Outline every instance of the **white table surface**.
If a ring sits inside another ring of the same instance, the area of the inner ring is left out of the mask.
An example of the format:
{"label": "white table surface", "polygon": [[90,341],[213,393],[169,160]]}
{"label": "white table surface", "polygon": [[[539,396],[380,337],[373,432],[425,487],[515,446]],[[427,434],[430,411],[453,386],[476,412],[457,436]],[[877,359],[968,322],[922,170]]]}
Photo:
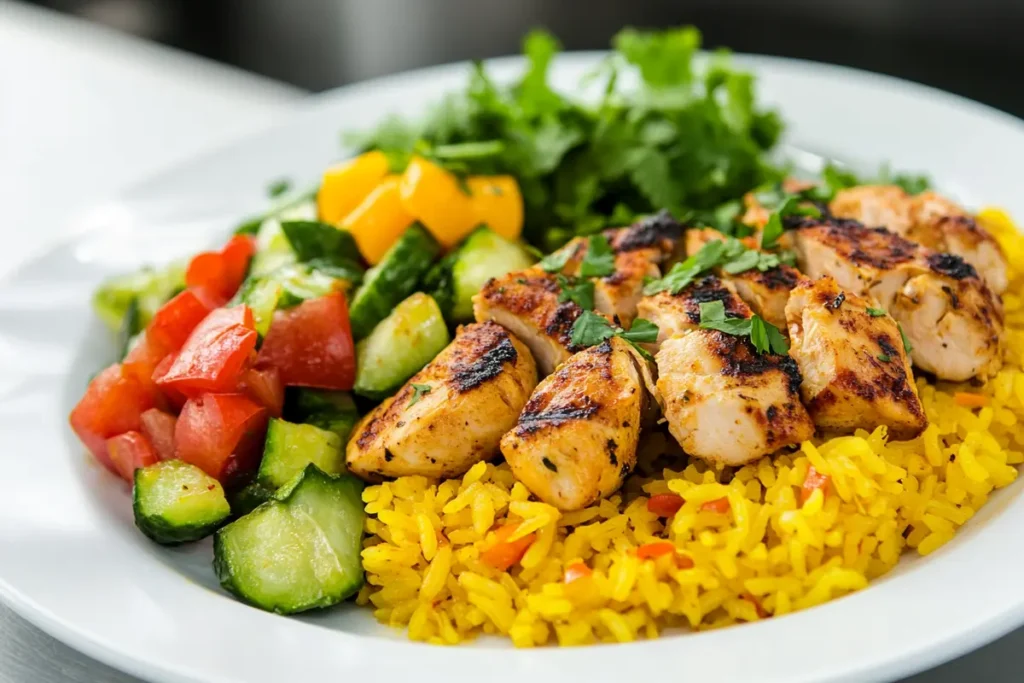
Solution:
{"label": "white table surface", "polygon": [[[4,206],[0,275],[68,228],[75,214],[138,180],[214,145],[263,127],[285,113],[304,93],[293,88],[191,56],[132,39],[76,20],[4,0],[0,0],[0,206]],[[0,605],[0,683],[132,683],[138,680],[119,673],[58,643]],[[914,678],[905,683],[957,683],[972,680],[1000,683],[1024,680],[1019,664],[1024,663],[1024,629],[972,654]]]}

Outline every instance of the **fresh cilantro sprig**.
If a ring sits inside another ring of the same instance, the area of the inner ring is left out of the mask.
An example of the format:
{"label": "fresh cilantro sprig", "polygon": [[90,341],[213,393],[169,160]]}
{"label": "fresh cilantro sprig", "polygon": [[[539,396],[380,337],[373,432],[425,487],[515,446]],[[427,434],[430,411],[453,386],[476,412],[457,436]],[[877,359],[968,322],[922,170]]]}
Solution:
{"label": "fresh cilantro sprig", "polygon": [[723,301],[704,302],[699,305],[700,315],[700,327],[719,331],[734,336],[749,337],[754,348],[761,354],[772,353],[781,355],[789,352],[789,346],[785,338],[779,330],[756,314],[748,318],[727,317]]}
{"label": "fresh cilantro sprig", "polygon": [[589,280],[570,279],[560,274],[556,276],[560,290],[558,298],[559,303],[564,303],[568,301],[572,301],[585,311],[593,310],[594,306],[594,295],[595,287],[593,282]]}
{"label": "fresh cilantro sprig", "polygon": [[704,273],[721,266],[724,271],[730,274],[738,274],[754,269],[764,272],[784,264],[791,265],[794,258],[792,252],[767,253],[749,249],[734,237],[723,240],[713,240],[706,243],[694,254],[684,261],[675,265],[663,278],[650,281],[645,285],[644,294],[651,295],[664,291],[676,295]]}
{"label": "fresh cilantro sprig", "polygon": [[769,250],[777,248],[778,242],[785,230],[783,218],[793,215],[813,216],[821,218],[822,211],[812,204],[807,203],[806,199],[797,194],[793,194],[786,197],[771,214],[762,232],[760,249]]}
{"label": "fresh cilantro sprig", "polygon": [[607,238],[602,234],[596,234],[588,238],[588,247],[580,266],[580,276],[585,277],[605,277],[615,273],[615,254]]}
{"label": "fresh cilantro sprig", "polygon": [[415,405],[422,397],[429,393],[432,389],[431,385],[412,383],[411,385],[413,389],[413,394],[410,399],[409,406]]}
{"label": "fresh cilantro sprig", "polygon": [[832,195],[841,190],[860,185],[897,185],[909,194],[914,195],[924,192],[932,185],[928,176],[903,173],[893,173],[888,164],[883,164],[875,176],[860,177],[848,169],[830,163],[825,166],[822,172],[822,180]]}
{"label": "fresh cilantro sprig", "polygon": [[615,326],[603,316],[592,311],[586,310],[577,319],[571,331],[571,344],[581,347],[588,347],[597,345],[614,336],[620,337],[628,342],[647,359],[651,359],[650,354],[638,344],[652,343],[657,340],[659,329],[655,324],[645,319],[637,318],[628,330]]}
{"label": "fresh cilantro sprig", "polygon": [[871,307],[867,307],[866,312],[872,317],[883,317],[888,313],[883,309],[875,308]]}

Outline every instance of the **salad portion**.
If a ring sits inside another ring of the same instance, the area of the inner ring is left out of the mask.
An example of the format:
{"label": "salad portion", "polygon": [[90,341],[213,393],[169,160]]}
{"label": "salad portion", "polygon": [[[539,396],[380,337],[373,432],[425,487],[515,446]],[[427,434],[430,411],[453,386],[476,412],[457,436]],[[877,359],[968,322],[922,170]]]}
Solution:
{"label": "salad portion", "polygon": [[927,178],[881,172],[868,180],[834,164],[805,179],[770,156],[783,128],[778,114],[757,107],[752,75],[732,68],[723,52],[698,61],[699,33],[688,27],[656,34],[625,29],[583,86],[599,89],[597,102],[582,103],[552,90],[547,75],[558,44],[544,32],[525,38],[526,72],[512,85],[497,84],[476,64],[464,91],[450,95],[418,121],[386,120],[377,130],[351,136],[356,155],[324,170],[317,190],[301,193],[275,182],[271,210],[240,225],[220,247],[178,264],[111,279],[94,295],[97,312],[116,335],[122,358],[96,375],[70,416],[71,427],[99,462],[132,485],[136,525],[151,540],[168,546],[213,537],[213,566],[223,588],[254,606],[284,614],[328,607],[351,597],[415,639],[450,645],[483,633],[507,635],[518,646],[633,640],[673,627],[707,628],[781,615],[858,590],[893,568],[908,548],[927,555],[951,539],[995,490],[1015,480],[1024,445],[1013,426],[1024,417],[1024,371],[1019,350],[1024,314],[1014,288],[1024,270],[1024,239],[998,210],[973,213],[929,190]]}

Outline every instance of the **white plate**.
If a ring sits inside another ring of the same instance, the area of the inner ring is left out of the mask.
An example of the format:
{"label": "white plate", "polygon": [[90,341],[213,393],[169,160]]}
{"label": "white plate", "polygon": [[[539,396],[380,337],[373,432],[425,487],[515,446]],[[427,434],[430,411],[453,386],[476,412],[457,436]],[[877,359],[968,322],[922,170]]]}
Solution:
{"label": "white plate", "polygon": [[[222,238],[239,217],[261,206],[266,181],[284,176],[311,181],[338,154],[338,130],[370,126],[391,111],[415,116],[426,103],[463,84],[467,65],[455,65],[365,83],[324,95],[283,125],[158,177],[82,218],[73,237],[29,263],[0,288],[0,469],[0,593],[18,612],[67,643],[130,673],[161,681],[267,683],[351,680],[498,681],[551,680],[658,680],[667,675],[689,681],[862,681],[895,678],[963,653],[1024,623],[1024,584],[1018,574],[1024,563],[1024,501],[1020,482],[1002,492],[944,548],[922,561],[907,557],[896,571],[866,590],[822,607],[756,624],[626,645],[517,651],[493,640],[453,650],[411,643],[402,634],[376,625],[368,611],[350,606],[302,618],[283,618],[248,607],[220,592],[212,572],[209,545],[167,551],[149,542],[133,528],[127,488],[87,459],[65,423],[91,372],[112,358],[112,343],[89,312],[89,292],[103,276],[149,261],[162,262]],[[1024,155],[1024,124],[1002,113],[927,88],[841,68],[768,58],[744,58],[741,62],[757,71],[762,99],[782,108],[794,147],[873,165],[889,159],[896,169],[926,169],[943,189],[970,205],[997,204],[1024,218],[1020,171]],[[561,57],[553,73],[557,87],[570,90],[599,54]],[[520,68],[516,60],[499,60],[492,66],[506,78]]]}

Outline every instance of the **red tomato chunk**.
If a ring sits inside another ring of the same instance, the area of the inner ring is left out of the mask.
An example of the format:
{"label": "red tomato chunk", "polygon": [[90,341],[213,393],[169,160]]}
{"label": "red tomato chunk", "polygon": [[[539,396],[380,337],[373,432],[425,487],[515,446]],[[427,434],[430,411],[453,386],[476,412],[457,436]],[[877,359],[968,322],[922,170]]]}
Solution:
{"label": "red tomato chunk", "polygon": [[244,367],[257,342],[251,310],[245,306],[213,310],[195,329],[166,371],[156,373],[154,377],[157,385],[164,390],[175,390],[191,398],[206,392],[230,392],[236,390]]}
{"label": "red tomato chunk", "polygon": [[146,331],[147,341],[164,355],[178,351],[185,343],[191,333],[210,313],[210,309],[194,292],[187,290],[180,293],[163,305],[155,314]]}
{"label": "red tomato chunk", "polygon": [[231,484],[255,470],[260,458],[268,417],[267,410],[242,394],[206,394],[189,400],[179,414],[175,430],[176,457],[195,465],[225,484]]}
{"label": "red tomato chunk", "polygon": [[253,239],[240,235],[233,237],[220,252],[202,252],[192,259],[186,271],[185,284],[211,307],[220,306],[227,302],[237,291],[244,279],[249,261],[255,250]]}
{"label": "red tomato chunk", "polygon": [[174,434],[177,418],[169,413],[153,408],[142,413],[140,417],[142,434],[149,440],[160,460],[169,460],[175,458]]}
{"label": "red tomato chunk", "polygon": [[141,433],[134,431],[130,431],[108,439],[107,446],[110,458],[119,475],[129,482],[133,482],[135,470],[155,463],[159,461],[157,454],[148,439]]}
{"label": "red tomato chunk", "polygon": [[284,386],[300,386],[339,390],[351,390],[354,380],[356,362],[346,300],[342,293],[333,293],[313,300],[309,300],[290,310],[276,312],[259,354],[257,366],[263,368],[272,367],[277,369]]}
{"label": "red tomato chunk", "polygon": [[241,390],[257,403],[266,407],[272,416],[279,418],[282,414],[285,396],[283,383],[281,382],[280,375],[276,368],[271,367],[262,369],[256,368],[250,368],[243,373],[240,383]]}
{"label": "red tomato chunk", "polygon": [[131,431],[137,431],[140,427],[140,415],[155,405],[155,394],[134,374],[126,371],[122,364],[114,364],[101,372],[91,381],[84,395],[70,414],[71,427],[89,451],[105,466],[112,471],[118,472],[108,453],[107,439]]}

